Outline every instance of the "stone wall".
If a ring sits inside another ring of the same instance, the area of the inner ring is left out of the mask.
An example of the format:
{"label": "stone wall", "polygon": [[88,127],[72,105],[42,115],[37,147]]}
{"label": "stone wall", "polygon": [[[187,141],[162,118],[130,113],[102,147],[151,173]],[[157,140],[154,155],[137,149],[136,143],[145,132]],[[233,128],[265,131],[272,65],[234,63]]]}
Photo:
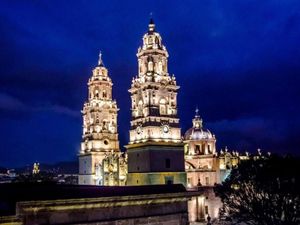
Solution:
{"label": "stone wall", "polygon": [[40,201],[18,202],[16,215],[20,222],[25,225],[38,224],[87,224],[110,225],[123,225],[128,224],[132,225],[136,224],[165,225],[187,225],[188,221],[187,202],[190,198],[187,193],[170,193],[166,194],[156,194],[133,196],[124,196],[106,197],[83,199],[54,200],[48,201]]}

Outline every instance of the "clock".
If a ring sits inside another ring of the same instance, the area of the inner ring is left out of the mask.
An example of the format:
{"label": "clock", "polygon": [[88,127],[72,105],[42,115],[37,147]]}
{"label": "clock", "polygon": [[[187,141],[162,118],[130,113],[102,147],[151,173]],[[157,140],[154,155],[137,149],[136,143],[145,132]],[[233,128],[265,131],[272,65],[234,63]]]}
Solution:
{"label": "clock", "polygon": [[169,131],[169,126],[167,125],[163,125],[162,129],[164,133],[168,133]]}

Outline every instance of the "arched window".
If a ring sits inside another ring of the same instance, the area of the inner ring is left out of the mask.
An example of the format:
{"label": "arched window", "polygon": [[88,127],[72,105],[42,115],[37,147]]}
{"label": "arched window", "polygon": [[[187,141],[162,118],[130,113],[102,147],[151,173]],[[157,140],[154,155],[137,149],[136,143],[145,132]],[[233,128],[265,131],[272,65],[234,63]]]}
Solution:
{"label": "arched window", "polygon": [[160,114],[162,115],[166,115],[167,113],[167,107],[166,100],[163,98],[162,98],[159,103]]}

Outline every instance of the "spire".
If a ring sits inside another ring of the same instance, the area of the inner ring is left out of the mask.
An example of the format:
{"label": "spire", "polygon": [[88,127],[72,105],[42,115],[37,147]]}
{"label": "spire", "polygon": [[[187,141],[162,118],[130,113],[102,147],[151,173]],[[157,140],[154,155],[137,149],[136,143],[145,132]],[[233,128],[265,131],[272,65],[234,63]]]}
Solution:
{"label": "spire", "polygon": [[148,28],[149,32],[154,32],[155,30],[155,26],[154,21],[152,15],[152,11],[150,14],[150,21],[148,26],[149,30]]}
{"label": "spire", "polygon": [[102,53],[100,50],[99,55],[98,66],[104,66],[102,59]]}
{"label": "spire", "polygon": [[97,66],[93,69],[93,75],[91,79],[109,79],[108,76],[108,71],[103,62],[102,57],[102,53],[103,52],[99,51],[99,57]]}

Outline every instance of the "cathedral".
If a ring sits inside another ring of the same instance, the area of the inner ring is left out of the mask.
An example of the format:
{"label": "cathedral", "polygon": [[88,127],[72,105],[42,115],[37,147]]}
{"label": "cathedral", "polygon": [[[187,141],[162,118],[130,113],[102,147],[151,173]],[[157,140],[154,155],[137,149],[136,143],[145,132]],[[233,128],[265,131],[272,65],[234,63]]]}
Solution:
{"label": "cathedral", "polygon": [[151,18],[147,31],[142,38],[142,43],[137,52],[138,69],[137,74],[132,80],[129,92],[131,99],[131,117],[128,143],[125,147],[126,153],[120,151],[118,136],[117,115],[119,110],[115,101],[112,96],[112,89],[113,83],[103,62],[101,52],[99,56],[98,64],[94,69],[88,83],[88,99],[84,104],[82,112],[83,120],[83,126],[81,148],[79,154],[79,184],[84,185],[117,186],[126,185],[130,186],[164,184],[183,184],[187,190],[196,190],[200,187],[205,187],[207,191],[204,195],[193,197],[189,203],[189,221],[204,221],[208,215],[214,218],[218,218],[218,210],[222,203],[215,196],[213,190],[214,185],[222,182],[230,174],[230,169],[238,164],[239,160],[247,159],[236,152],[230,153],[227,148],[218,153],[216,149],[216,136],[205,128],[197,108],[190,128],[182,135],[178,117],[177,96],[180,87],[177,84],[175,76],[168,71],[168,53],[161,36],[156,30],[155,24]]}

